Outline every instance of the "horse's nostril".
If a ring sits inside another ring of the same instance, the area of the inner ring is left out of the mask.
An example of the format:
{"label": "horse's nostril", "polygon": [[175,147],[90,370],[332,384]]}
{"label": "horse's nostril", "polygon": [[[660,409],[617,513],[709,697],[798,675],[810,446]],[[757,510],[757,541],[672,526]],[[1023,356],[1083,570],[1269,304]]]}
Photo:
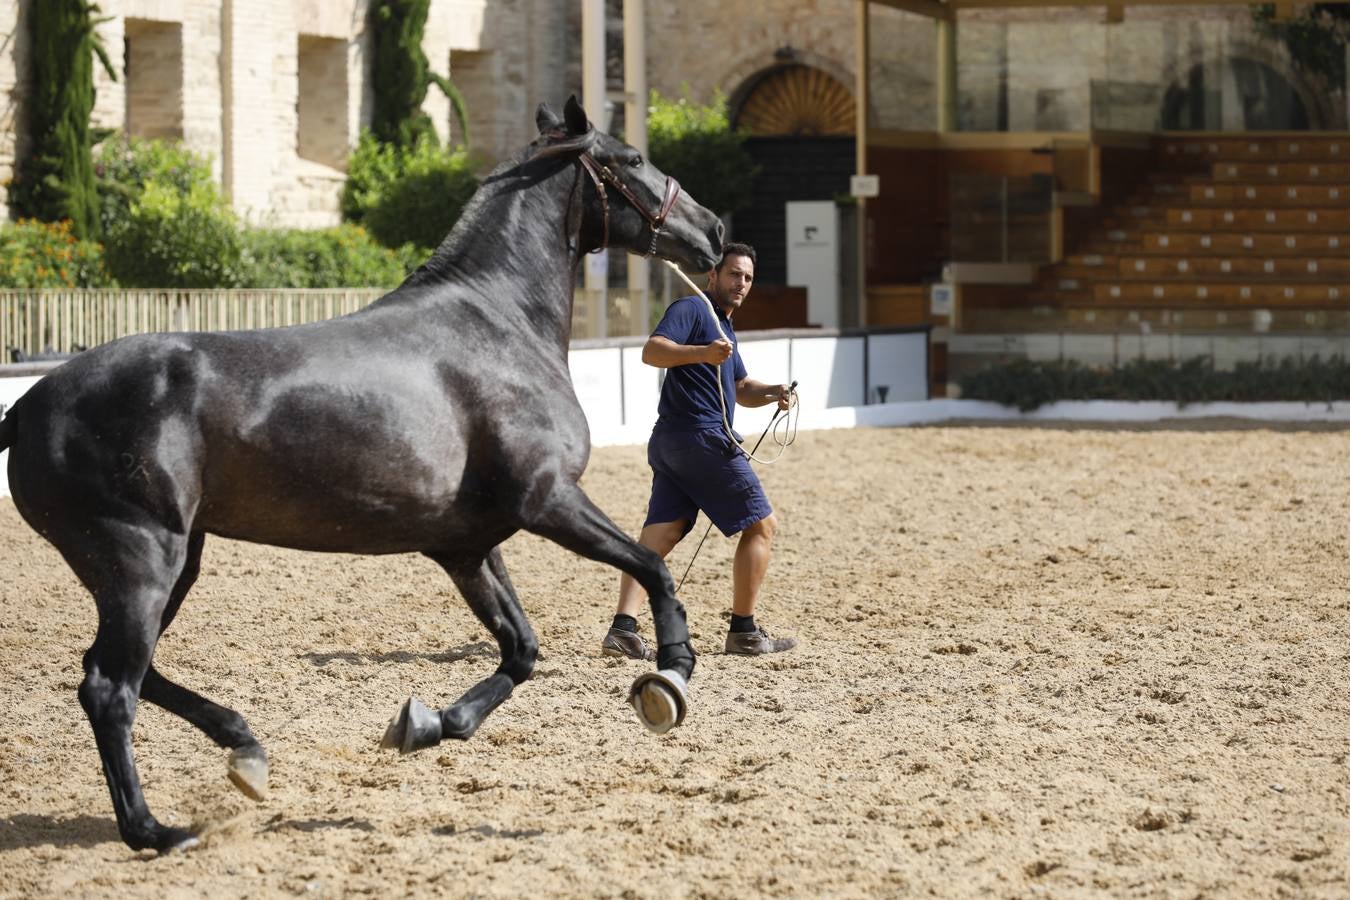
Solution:
{"label": "horse's nostril", "polygon": [[719,219],[716,226],[716,234],[719,244],[724,241],[725,235],[725,227],[723,222]]}

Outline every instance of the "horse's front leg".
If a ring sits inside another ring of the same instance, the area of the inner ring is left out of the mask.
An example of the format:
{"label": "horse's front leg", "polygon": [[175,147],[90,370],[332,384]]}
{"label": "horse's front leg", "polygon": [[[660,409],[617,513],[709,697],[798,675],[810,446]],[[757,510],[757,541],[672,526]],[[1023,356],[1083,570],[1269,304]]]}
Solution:
{"label": "horse's front leg", "polygon": [[630,538],[596,507],[576,484],[569,482],[556,486],[545,501],[526,511],[525,528],[583,556],[611,565],[633,576],[649,595],[658,646],[658,672],[641,675],[634,683],[629,696],[643,723],[659,734],[682,722],[687,705],[687,684],[695,666],[695,654],[689,640],[685,611],[675,595],[673,580],[660,556]]}
{"label": "horse's front leg", "polygon": [[472,559],[432,552],[426,554],[448,572],[475,614],[498,642],[502,659],[496,672],[474,686],[453,704],[438,711],[433,711],[415,699],[408,700],[388,728],[381,745],[405,753],[433,746],[446,739],[467,739],[473,734],[488,714],[510,696],[515,686],[530,677],[538,652],[538,643],[506,572],[499,549],[495,548],[484,558]]}

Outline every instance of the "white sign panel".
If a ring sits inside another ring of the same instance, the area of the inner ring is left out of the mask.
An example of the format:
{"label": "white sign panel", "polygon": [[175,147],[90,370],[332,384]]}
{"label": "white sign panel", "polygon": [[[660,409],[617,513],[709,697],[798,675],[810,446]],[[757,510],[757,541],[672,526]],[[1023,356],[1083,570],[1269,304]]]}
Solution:
{"label": "white sign panel", "polygon": [[850,194],[855,197],[862,198],[873,198],[879,196],[880,187],[878,175],[853,175],[850,179]]}
{"label": "white sign panel", "polygon": [[834,201],[794,201],[786,204],[787,234],[787,280],[789,285],[806,287],[808,291],[808,323],[832,329],[839,326],[839,218]]}
{"label": "white sign panel", "polygon": [[930,286],[930,314],[936,316],[951,316],[953,309],[953,286],[949,284],[937,283]]}

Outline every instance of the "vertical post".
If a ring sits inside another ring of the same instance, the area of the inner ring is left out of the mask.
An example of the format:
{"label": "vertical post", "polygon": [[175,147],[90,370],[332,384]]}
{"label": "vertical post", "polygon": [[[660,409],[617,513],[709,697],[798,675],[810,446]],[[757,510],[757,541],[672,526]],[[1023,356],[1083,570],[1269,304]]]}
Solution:
{"label": "vertical post", "polygon": [[1000,216],[1001,262],[1008,263],[1008,229],[1009,225],[1008,196],[1008,177],[1003,175],[1000,179]]}
{"label": "vertical post", "polygon": [[[623,0],[624,51],[625,131],[625,140],[646,158],[648,152],[647,127],[648,92],[646,73],[645,27],[645,0]],[[648,260],[630,253],[628,257],[628,285],[630,309],[634,312],[630,330],[633,334],[646,335],[650,330],[650,300]]]}
{"label": "vertical post", "polygon": [[[855,114],[855,161],[856,175],[868,174],[867,162],[870,52],[870,0],[858,0],[856,29]],[[867,256],[868,219],[866,198],[858,197],[855,222],[856,262],[856,322],[859,327],[867,327]]]}
{"label": "vertical post", "polygon": [[[593,122],[603,124],[605,120],[606,90],[605,65],[605,17],[604,0],[582,0],[582,44],[583,105]],[[606,337],[608,333],[607,320],[607,250],[602,250],[585,260],[585,294],[591,314],[588,318],[592,337]]]}
{"label": "vertical post", "polygon": [[936,20],[937,32],[937,114],[938,118],[937,129],[941,134],[957,130],[957,42],[956,21],[953,14],[948,18],[940,18]]}
{"label": "vertical post", "polygon": [[1350,123],[1350,42],[1343,49],[1346,66],[1346,79],[1342,86],[1346,104],[1345,115],[1347,123]]}

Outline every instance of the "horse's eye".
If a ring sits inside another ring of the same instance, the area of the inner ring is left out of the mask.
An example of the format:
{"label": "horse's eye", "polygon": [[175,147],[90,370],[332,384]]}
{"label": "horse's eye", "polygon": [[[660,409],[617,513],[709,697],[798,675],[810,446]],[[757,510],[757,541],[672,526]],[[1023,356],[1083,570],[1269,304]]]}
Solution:
{"label": "horse's eye", "polygon": [[636,155],[630,162],[630,166],[634,168],[640,168],[643,164],[643,159],[640,155]]}

